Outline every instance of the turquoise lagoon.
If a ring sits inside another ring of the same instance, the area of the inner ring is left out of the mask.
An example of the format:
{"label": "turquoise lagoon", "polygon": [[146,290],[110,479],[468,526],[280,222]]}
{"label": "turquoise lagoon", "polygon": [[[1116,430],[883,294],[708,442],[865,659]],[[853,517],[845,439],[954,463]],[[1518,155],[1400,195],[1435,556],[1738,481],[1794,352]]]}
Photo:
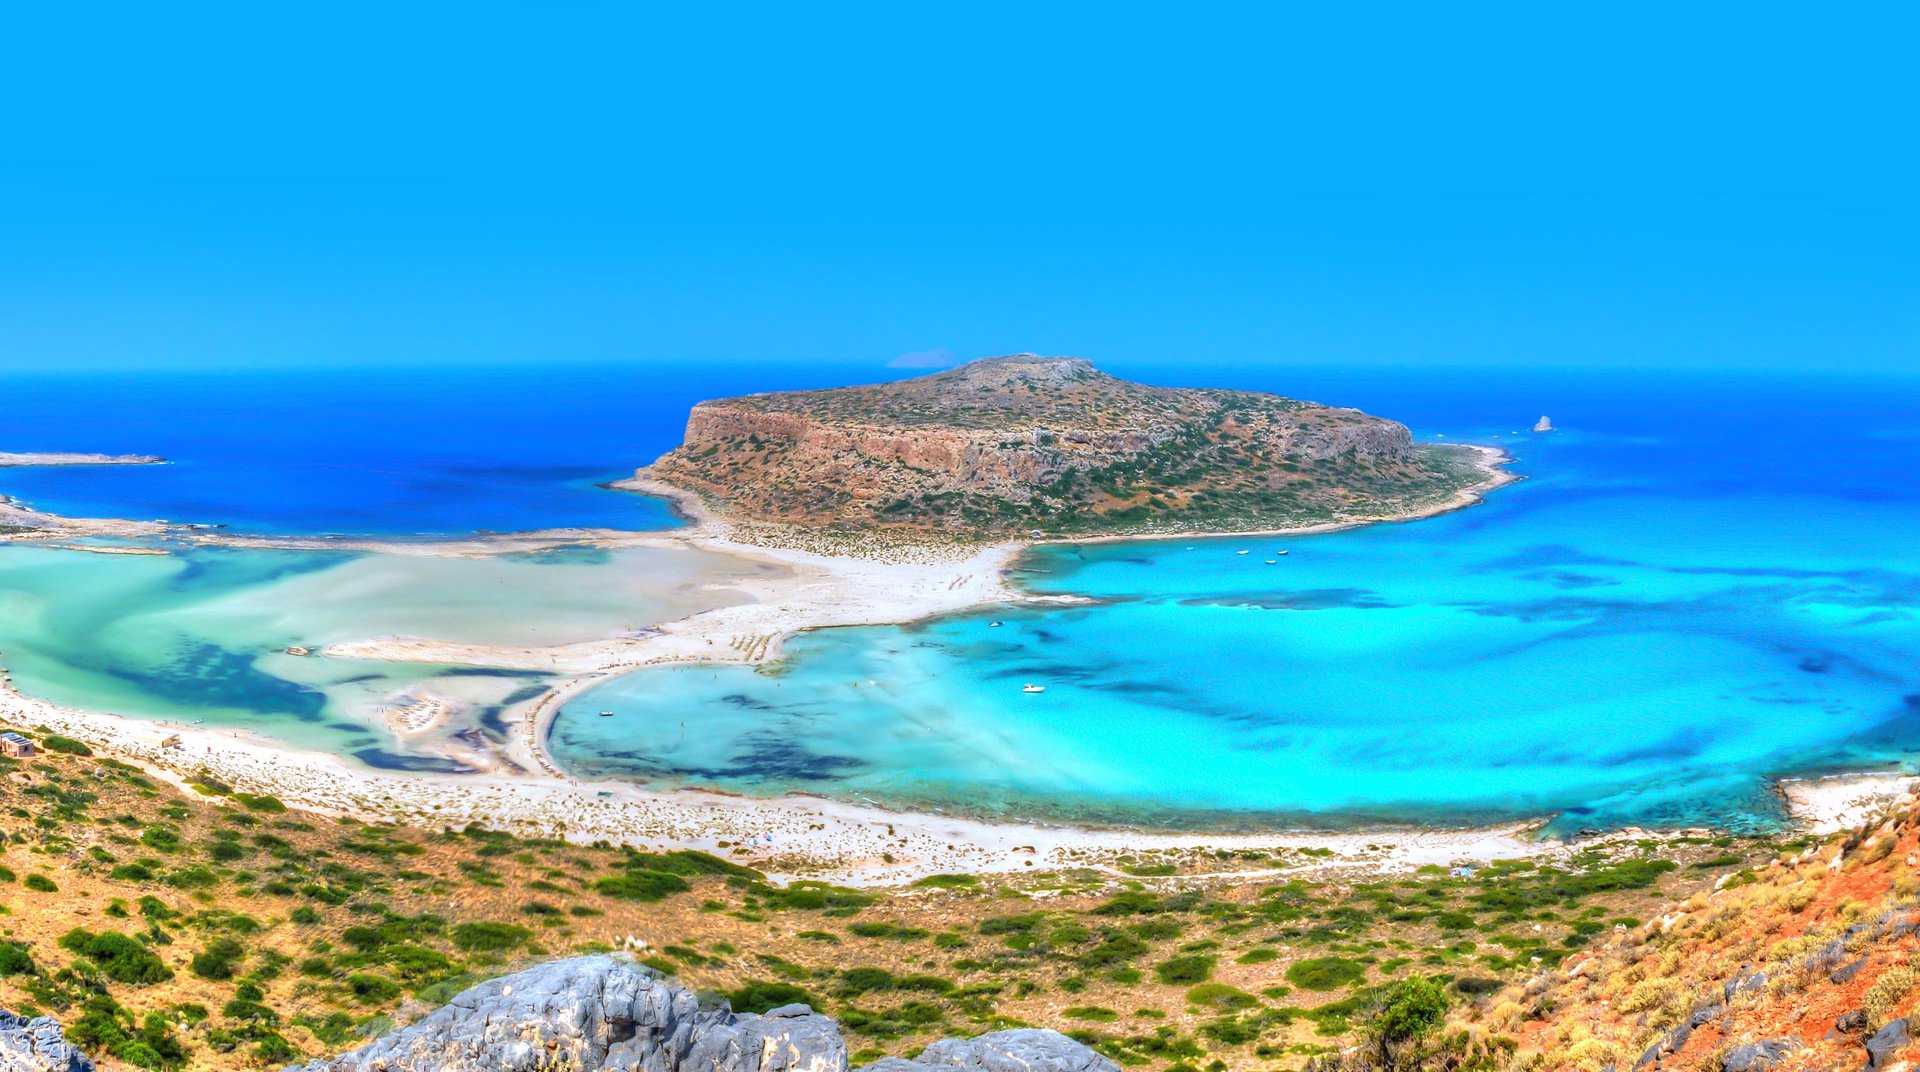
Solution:
{"label": "turquoise lagoon", "polygon": [[[1409,422],[1418,435],[1512,444],[1524,482],[1456,515],[1308,538],[1138,542],[1038,549],[1022,560],[1019,582],[1039,592],[1089,595],[1091,607],[984,611],[906,626],[825,630],[797,637],[774,667],[654,669],[615,680],[573,701],[553,727],[553,753],[577,774],[768,795],[798,792],[983,815],[1178,826],[1478,821],[1552,813],[1562,828],[1710,822],[1745,829],[1778,821],[1769,779],[1780,774],[1912,766],[1920,748],[1920,394],[1915,382],[1649,377],[1636,374],[1362,374],[1347,370],[1113,368],[1137,379],[1271,389],[1358,406]],[[379,706],[418,686],[468,703],[480,732],[503,736],[502,712],[551,684],[542,673],[295,658],[284,647],[395,634],[484,643],[558,643],[623,632],[727,598],[729,562],[583,549],[489,559],[173,546],[164,558],[0,545],[0,659],[25,691],[79,707],[248,729],[386,766],[443,766],[372,729]],[[845,381],[845,370],[722,385],[685,371],[572,378],[504,371],[443,393],[413,374],[298,384],[244,377],[132,383],[84,377],[4,384],[10,449],[157,451],[182,461],[159,469],[0,471],[0,491],[69,512],[227,523],[240,531],[415,533],[666,523],[658,505],[591,486],[677,442],[687,403],[709,393]],[[1542,411],[1565,430],[1545,437],[1520,432]]]}
{"label": "turquoise lagoon", "polygon": [[478,558],[174,546],[169,554],[108,554],[23,545],[0,545],[0,658],[24,692],[70,706],[145,718],[243,728],[301,747],[337,751],[380,766],[451,769],[445,761],[399,749],[379,724],[379,710],[416,687],[467,706],[475,728],[501,739],[505,709],[545,690],[549,676],[535,672],[294,656],[285,648],[392,636],[419,637],[488,645],[545,646],[610,636],[745,598],[726,586],[743,571],[737,561],[690,549],[578,549]]}
{"label": "turquoise lagoon", "polygon": [[1023,560],[1020,581],[1032,591],[1092,596],[1094,607],[984,612],[906,626],[825,630],[796,638],[776,667],[661,669],[620,678],[574,700],[553,729],[554,753],[579,773],[764,794],[802,792],[975,814],[1171,826],[1345,825],[1401,821],[1468,822],[1553,814],[1559,829],[1707,823],[1747,830],[1780,818],[1770,778],[1791,773],[1910,765],[1920,746],[1920,414],[1912,389],[1773,383],[1740,388],[1700,380],[1639,397],[1618,383],[1547,396],[1564,431],[1538,437],[1480,426],[1471,438],[1512,443],[1524,481],[1472,509],[1423,521],[1310,537],[1112,543],[1038,549]]}

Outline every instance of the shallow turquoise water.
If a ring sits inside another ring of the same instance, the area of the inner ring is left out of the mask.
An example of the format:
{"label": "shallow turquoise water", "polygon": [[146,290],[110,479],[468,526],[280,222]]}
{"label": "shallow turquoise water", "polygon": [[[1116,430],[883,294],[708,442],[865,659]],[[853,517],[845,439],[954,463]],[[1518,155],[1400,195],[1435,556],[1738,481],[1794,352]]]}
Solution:
{"label": "shallow turquoise water", "polygon": [[243,728],[303,747],[331,750],[382,765],[443,766],[438,760],[404,754],[381,726],[380,711],[414,688],[466,706],[472,724],[498,732],[487,720],[547,677],[543,674],[436,665],[292,656],[284,648],[402,635],[482,644],[549,645],[601,638],[742,598],[715,587],[734,573],[731,559],[680,550],[569,551],[473,558],[194,547],[163,555],[101,554],[26,545],[0,545],[0,659],[23,692],[66,705],[133,716]]}
{"label": "shallow turquoise water", "polygon": [[[1920,537],[1911,393],[1820,398],[1797,386],[1621,409],[1565,398],[1555,413],[1568,432],[1519,439],[1525,481],[1471,510],[1420,522],[1307,538],[1126,543],[1047,549],[1029,556],[1024,582],[1039,591],[1084,593],[1105,602],[1086,608],[981,613],[908,627],[829,630],[797,638],[777,668],[663,669],[627,676],[575,700],[554,728],[555,753],[578,771],[765,794],[798,791],[995,814],[1186,825],[1483,819],[1557,813],[1563,828],[1708,822],[1750,828],[1778,818],[1767,778],[1778,773],[1908,763],[1920,736]],[[1808,420],[1809,405],[1843,407],[1850,421]]]}
{"label": "shallow turquoise water", "polygon": [[[764,794],[798,791],[987,814],[1179,825],[1479,820],[1554,812],[1565,829],[1634,823],[1764,825],[1778,817],[1767,779],[1776,773],[1912,765],[1920,732],[1920,394],[1914,382],[1649,380],[1624,374],[1485,377],[1182,369],[1143,378],[1273,389],[1348,403],[1407,421],[1419,435],[1515,443],[1528,481],[1454,516],[1313,538],[1112,544],[1035,552],[1021,578],[1036,590],[1093,595],[1097,607],[985,612],[911,626],[831,630],[796,638],[778,667],[657,669],[616,680],[570,704],[554,728],[554,752],[576,772]],[[297,659],[282,647],[399,633],[484,643],[557,643],[625,630],[687,611],[715,574],[689,560],[571,551],[531,558],[445,561],[382,555],[192,549],[162,559],[0,545],[0,652],[25,691],[86,708],[238,726],[392,765],[434,765],[366,727],[397,694],[421,686],[468,704],[482,729],[539,678],[452,667]],[[656,405],[636,447],[611,425],[537,458],[581,450],[580,464],[513,470],[523,494],[430,475],[516,457],[514,444],[469,435],[457,460],[431,439],[412,452],[401,433],[303,487],[219,436],[185,437],[193,467],[7,475],[85,498],[88,512],[214,520],[272,530],[447,531],[583,521],[618,498],[577,485],[592,456],[644,455],[671,442],[684,405]],[[86,413],[142,412],[135,393],[102,410],[98,382],[43,393],[86,405],[77,424],[52,406],[33,415],[40,432],[88,430]],[[8,448],[145,450],[158,426],[101,418],[122,440],[38,438]],[[325,442],[331,416],[300,408],[256,413],[241,431],[299,426],[282,450]],[[1566,430],[1544,438],[1515,433],[1544,409]],[[379,406],[364,429],[410,427]],[[304,464],[325,469],[337,460],[303,448]],[[436,423],[485,429],[449,410]]]}

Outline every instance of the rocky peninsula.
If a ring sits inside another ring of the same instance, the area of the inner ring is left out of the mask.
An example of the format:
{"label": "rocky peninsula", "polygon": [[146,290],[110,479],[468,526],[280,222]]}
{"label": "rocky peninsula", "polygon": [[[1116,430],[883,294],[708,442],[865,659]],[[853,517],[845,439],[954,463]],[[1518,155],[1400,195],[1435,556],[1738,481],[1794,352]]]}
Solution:
{"label": "rocky peninsula", "polygon": [[728,523],[909,537],[1067,537],[1276,530],[1418,515],[1488,484],[1490,465],[1475,448],[1417,444],[1406,426],[1357,411],[1250,391],[1147,386],[1105,375],[1084,359],[1022,354],[981,360],[941,373],[886,384],[753,395],[700,403],[691,410],[683,445],[638,472],[638,479],[693,494]]}

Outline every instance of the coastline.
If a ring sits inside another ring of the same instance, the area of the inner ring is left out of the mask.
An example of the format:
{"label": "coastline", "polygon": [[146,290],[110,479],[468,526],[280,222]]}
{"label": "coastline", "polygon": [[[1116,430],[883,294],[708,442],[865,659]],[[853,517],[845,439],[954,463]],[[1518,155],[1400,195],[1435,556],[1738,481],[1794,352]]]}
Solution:
{"label": "coastline", "polygon": [[[1120,864],[1145,858],[1192,868],[1177,879],[1251,880],[1283,874],[1372,875],[1404,873],[1426,865],[1482,864],[1503,858],[1560,861],[1596,849],[1630,849],[1638,840],[1698,835],[1693,829],[1655,832],[1632,828],[1570,840],[1539,839],[1540,821],[1475,828],[1391,828],[1336,832],[1282,831],[1266,834],[1163,833],[1028,823],[992,823],[920,812],[896,812],[815,797],[749,798],[701,790],[654,791],[626,783],[479,774],[393,773],[359,768],[335,755],[291,749],[241,731],[180,726],[68,709],[0,685],[0,720],[73,737],[192,793],[190,780],[203,771],[238,790],[272,794],[302,811],[438,828],[459,828],[472,823],[525,836],[588,842],[607,839],[649,850],[696,849],[759,868],[778,880],[813,879],[858,886],[900,886],[937,873],[1022,874],[1081,867],[1128,879]],[[1782,783],[1798,827],[1816,833],[1857,824],[1912,791],[1912,776],[1868,775]],[[1274,858],[1252,869],[1222,865],[1217,853],[1258,852]]]}
{"label": "coastline", "polygon": [[[1554,856],[1647,833],[1629,830],[1567,842],[1535,838],[1544,820],[1470,829],[1390,828],[1261,834],[1169,833],[970,820],[920,812],[898,812],[812,797],[748,798],[697,789],[658,791],[620,782],[583,783],[563,773],[544,747],[551,723],[567,700],[615,675],[653,666],[692,663],[759,664],[779,657],[784,639],[806,629],[908,622],[1000,603],[1072,604],[1082,597],[1023,595],[1007,581],[1007,566],[1036,544],[1304,535],[1433,516],[1473,506],[1490,491],[1522,479],[1505,468],[1512,458],[1498,448],[1475,446],[1486,479],[1439,502],[1400,515],[1352,518],[1283,530],[1117,535],[973,545],[881,544],[857,556],[749,541],[689,492],[633,477],[607,486],[667,498],[687,526],[652,534],[579,529],[413,541],[243,536],[159,523],[51,519],[63,535],[151,535],[155,526],[192,544],[465,556],[500,554],[579,544],[698,548],[777,567],[742,585],[751,601],[697,613],[629,635],[555,646],[518,647],[391,636],[330,644],[326,656],[558,672],[566,680],[508,715],[516,730],[501,752],[508,765],[464,775],[381,771],[236,731],[191,728],[65,708],[0,688],[0,714],[25,727],[47,726],[140,764],[179,784],[201,767],[232,784],[281,796],[304,808],[359,817],[444,825],[476,822],[532,834],[720,852],[783,875],[885,885],[945,872],[1003,873],[1064,867],[1108,867],[1117,855],[1332,848],[1333,858],[1301,857],[1293,869],[1390,871],[1463,860]],[[1847,825],[1905,791],[1913,779],[1880,775],[1783,782],[1778,785],[1796,824],[1812,830]],[[434,697],[421,695],[425,723],[441,719]],[[177,749],[160,746],[172,734],[181,738]],[[431,724],[395,736],[425,735]]]}
{"label": "coastline", "polygon": [[1482,830],[1424,830],[1256,835],[1154,834],[1021,824],[995,824],[920,813],[897,813],[817,798],[753,799],[697,790],[658,792],[627,784],[480,775],[396,774],[358,769],[333,755],[291,750],[239,731],[175,726],[67,709],[0,689],[0,716],[15,724],[62,732],[184,788],[202,770],[239,789],[272,794],[303,810],[443,828],[477,823],[531,837],[554,837],[583,842],[605,838],[652,849],[693,848],[752,864],[782,878],[816,878],[861,885],[893,885],[940,873],[1014,873],[1072,867],[1106,867],[1120,854],[1242,850],[1332,849],[1334,857],[1305,857],[1299,869],[1407,870],[1424,864],[1518,856],[1558,856],[1575,851],[1571,843],[1530,841],[1535,824],[1514,824]]}
{"label": "coastline", "polygon": [[1198,530],[1192,531],[1049,538],[1032,541],[1033,545],[1069,545],[1192,539],[1222,539],[1240,537],[1280,537],[1328,534],[1372,525],[1406,523],[1448,514],[1480,504],[1487,493],[1526,479],[1505,468],[1516,460],[1503,448],[1474,444],[1449,444],[1479,453],[1477,464],[1486,475],[1483,480],[1431,504],[1408,511],[1388,514],[1350,516],[1316,524],[1277,529]]}

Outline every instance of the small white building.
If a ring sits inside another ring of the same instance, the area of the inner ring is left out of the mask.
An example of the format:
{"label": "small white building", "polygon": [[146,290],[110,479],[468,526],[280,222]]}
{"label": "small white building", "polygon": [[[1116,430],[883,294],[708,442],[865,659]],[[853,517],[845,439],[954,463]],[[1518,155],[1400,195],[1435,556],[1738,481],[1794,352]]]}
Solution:
{"label": "small white building", "polygon": [[19,733],[8,731],[0,734],[0,755],[21,758],[33,756],[38,751],[34,743]]}

